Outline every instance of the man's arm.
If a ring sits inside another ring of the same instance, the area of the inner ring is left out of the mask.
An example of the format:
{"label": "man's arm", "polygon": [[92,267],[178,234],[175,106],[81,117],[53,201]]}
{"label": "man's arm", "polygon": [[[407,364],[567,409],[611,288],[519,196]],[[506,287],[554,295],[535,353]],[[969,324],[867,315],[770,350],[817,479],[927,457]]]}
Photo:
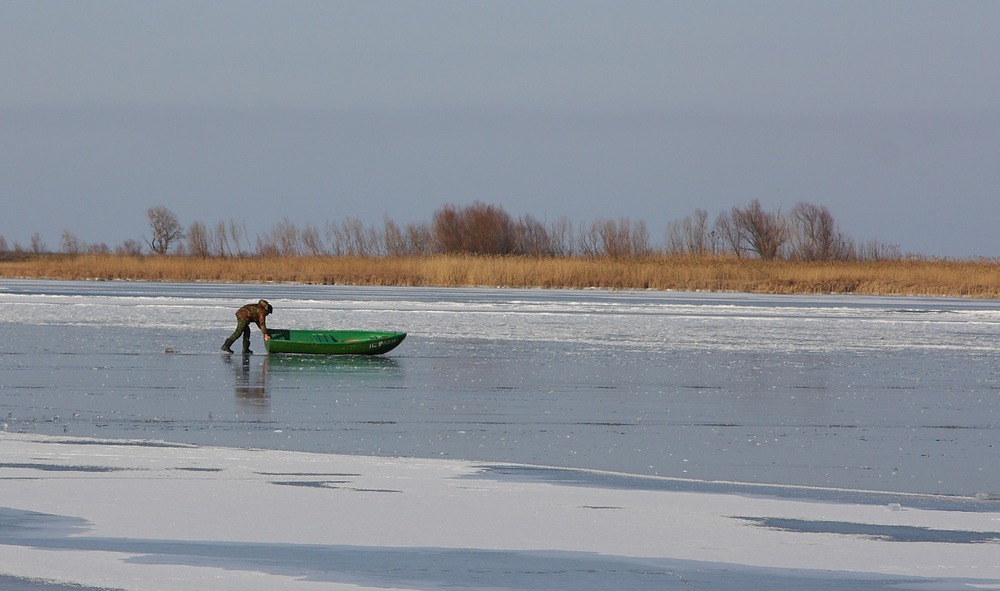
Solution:
{"label": "man's arm", "polygon": [[269,334],[266,325],[266,321],[265,321],[267,313],[266,310],[258,310],[259,320],[258,324],[264,336],[265,341],[270,339]]}

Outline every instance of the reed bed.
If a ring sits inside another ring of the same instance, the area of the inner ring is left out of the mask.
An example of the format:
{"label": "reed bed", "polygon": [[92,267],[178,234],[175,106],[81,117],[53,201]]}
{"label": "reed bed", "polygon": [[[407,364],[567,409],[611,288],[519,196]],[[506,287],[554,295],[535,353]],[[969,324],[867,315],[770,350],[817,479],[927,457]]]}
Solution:
{"label": "reed bed", "polygon": [[282,283],[465,287],[469,286],[677,290],[787,294],[828,293],[879,295],[907,295],[1000,298],[1000,262],[992,260],[909,259],[888,261],[853,261],[831,262],[766,261],[724,257],[662,256],[627,259],[603,258],[490,257],[467,255],[362,258],[354,257],[201,258],[180,256],[60,255],[31,255],[15,260],[0,260],[0,278],[23,278],[245,283]]}

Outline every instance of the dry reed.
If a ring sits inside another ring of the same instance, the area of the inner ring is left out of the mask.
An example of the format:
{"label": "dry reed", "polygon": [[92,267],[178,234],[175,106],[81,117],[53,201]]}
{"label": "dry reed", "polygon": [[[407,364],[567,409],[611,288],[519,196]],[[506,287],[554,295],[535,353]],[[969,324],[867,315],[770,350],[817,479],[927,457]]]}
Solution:
{"label": "dry reed", "polygon": [[723,257],[662,256],[628,259],[600,258],[491,257],[459,255],[369,258],[353,257],[205,258],[175,256],[57,255],[50,254],[0,261],[0,277],[88,280],[125,280],[238,283],[291,283],[402,286],[461,286],[638,289],[794,294],[799,293],[846,293],[876,295],[916,295],[985,298],[1000,298],[1000,262],[989,260],[912,259],[888,261],[803,262],[799,261],[768,261]]}

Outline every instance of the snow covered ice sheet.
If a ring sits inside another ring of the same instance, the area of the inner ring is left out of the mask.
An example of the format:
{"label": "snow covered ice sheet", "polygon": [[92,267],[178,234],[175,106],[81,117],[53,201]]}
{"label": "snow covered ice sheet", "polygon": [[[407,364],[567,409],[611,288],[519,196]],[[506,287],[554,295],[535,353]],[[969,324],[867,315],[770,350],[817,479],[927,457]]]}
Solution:
{"label": "snow covered ice sheet", "polygon": [[[3,591],[230,589],[819,589],[1000,589],[996,458],[1000,386],[1000,302],[936,298],[803,297],[573,290],[401,289],[332,286],[0,281],[0,586]],[[343,360],[220,355],[217,348],[232,329],[234,308],[261,296],[275,304],[274,327],[398,329],[411,336],[387,357]]]}
{"label": "snow covered ice sheet", "polygon": [[[248,285],[0,280],[0,419],[11,432],[160,439],[187,443],[356,454],[514,462],[717,480],[970,495],[1000,493],[995,466],[1000,405],[1000,302],[982,300],[562,290],[394,288],[303,285]],[[276,306],[271,326],[404,330],[411,336],[387,357],[360,361],[258,356],[242,361],[220,356],[217,348],[233,328],[235,308],[264,296]]]}
{"label": "snow covered ice sheet", "polygon": [[152,590],[477,589],[979,589],[1000,588],[1000,515],[989,502],[969,500],[963,509],[945,498],[938,510],[929,496],[898,495],[892,503],[851,503],[726,492],[674,490],[647,477],[644,486],[607,486],[617,475],[581,472],[579,482],[504,476],[505,469],[517,472],[520,466],[486,466],[466,461],[380,458],[284,451],[206,447],[148,441],[98,440],[6,433],[0,435],[0,568],[8,583],[44,591],[46,582],[104,589]]}

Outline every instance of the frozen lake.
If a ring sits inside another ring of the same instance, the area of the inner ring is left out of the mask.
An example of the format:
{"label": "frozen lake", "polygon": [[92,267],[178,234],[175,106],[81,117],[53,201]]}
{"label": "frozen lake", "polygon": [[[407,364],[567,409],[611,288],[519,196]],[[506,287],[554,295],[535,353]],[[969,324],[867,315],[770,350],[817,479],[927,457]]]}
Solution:
{"label": "frozen lake", "polygon": [[[996,471],[1000,302],[945,299],[484,289],[385,289],[330,286],[1,281],[0,303],[0,588],[21,591],[109,591],[438,590],[444,588],[573,591],[616,589],[845,589],[999,589],[1000,489]],[[233,328],[235,308],[263,297],[275,306],[270,327],[387,329],[408,331],[407,341],[386,356],[369,358],[267,356],[255,331],[256,356],[224,355],[217,349]]]}
{"label": "frozen lake", "polygon": [[[996,469],[1000,391],[1000,302],[950,299],[493,289],[366,288],[341,286],[173,284],[103,282],[1,281],[0,294],[0,416],[7,432],[91,437],[156,439],[173,442],[349,454],[520,463],[718,481],[973,496],[1000,493]],[[342,328],[402,330],[408,339],[387,356],[368,358],[309,358],[265,355],[259,331],[253,333],[255,356],[223,356],[218,347],[233,328],[235,308],[263,297],[275,307],[271,328]]]}

